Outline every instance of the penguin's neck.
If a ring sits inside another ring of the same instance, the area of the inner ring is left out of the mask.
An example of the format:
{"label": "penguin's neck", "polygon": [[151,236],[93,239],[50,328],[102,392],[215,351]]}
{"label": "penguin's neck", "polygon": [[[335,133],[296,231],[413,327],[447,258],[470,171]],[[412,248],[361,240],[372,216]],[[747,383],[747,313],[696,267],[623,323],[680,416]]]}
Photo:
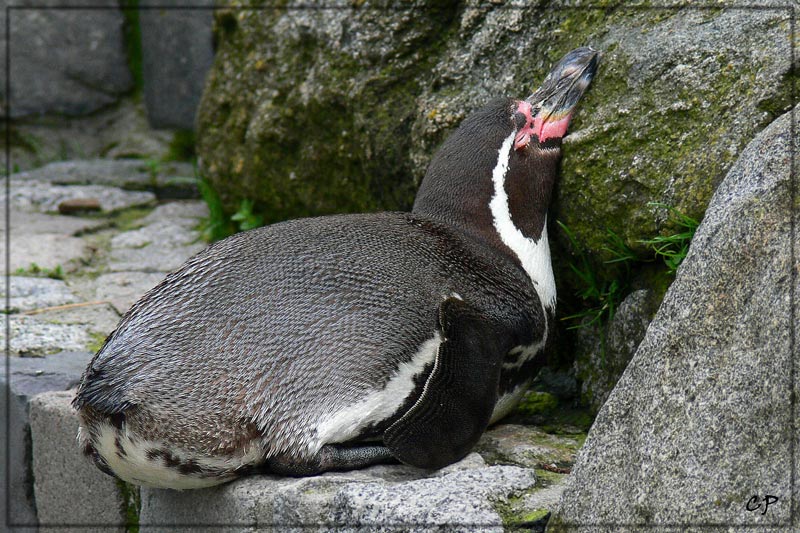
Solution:
{"label": "penguin's neck", "polygon": [[488,153],[462,153],[460,157],[435,158],[417,196],[413,212],[441,220],[456,227],[512,258],[526,273],[534,285],[543,305],[551,310],[555,308],[556,293],[550,258],[546,221],[560,154],[560,147],[542,148],[533,140],[524,153],[513,148],[515,137],[513,133],[504,138],[500,137],[495,145],[501,148],[491,150],[491,157],[487,157]]}
{"label": "penguin's neck", "polygon": [[493,195],[489,204],[494,228],[504,245],[511,250],[534,285],[544,307],[552,312],[556,307],[556,291],[551,262],[547,228],[547,213],[552,194],[558,162],[560,158],[560,148],[541,148],[534,142],[526,149],[534,152],[522,155],[514,149],[515,134],[511,134],[503,142],[499,150],[495,166],[492,171]]}

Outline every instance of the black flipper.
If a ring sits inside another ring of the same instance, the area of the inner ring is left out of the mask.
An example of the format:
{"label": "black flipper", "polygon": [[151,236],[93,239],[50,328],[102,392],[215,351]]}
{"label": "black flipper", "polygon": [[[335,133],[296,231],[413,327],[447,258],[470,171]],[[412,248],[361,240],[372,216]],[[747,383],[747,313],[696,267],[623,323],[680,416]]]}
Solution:
{"label": "black flipper", "polygon": [[442,303],[439,310],[439,321],[444,340],[439,347],[433,370],[427,380],[422,394],[413,407],[384,432],[384,442],[399,460],[407,464],[428,469],[437,469],[463,458],[476,443],[488,424],[498,396],[498,385],[503,357],[500,348],[500,333],[487,318],[481,315],[468,304],[456,298],[449,298]]}
{"label": "black flipper", "polygon": [[349,446],[325,445],[313,459],[301,461],[285,456],[278,456],[267,459],[265,471],[272,474],[296,477],[316,475],[327,471],[343,471],[362,468],[376,464],[397,463],[396,459],[388,447],[377,445]]}

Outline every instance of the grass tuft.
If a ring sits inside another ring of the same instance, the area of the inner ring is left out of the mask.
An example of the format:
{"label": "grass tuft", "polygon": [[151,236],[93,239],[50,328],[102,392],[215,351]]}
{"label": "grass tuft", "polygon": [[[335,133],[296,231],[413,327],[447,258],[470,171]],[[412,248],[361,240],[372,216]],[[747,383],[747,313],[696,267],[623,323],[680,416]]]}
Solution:
{"label": "grass tuft", "polygon": [[[578,278],[581,284],[575,294],[583,301],[583,309],[577,313],[563,317],[562,320],[574,322],[566,329],[576,329],[605,324],[612,319],[617,308],[623,299],[628,286],[627,275],[623,278],[607,280],[602,278],[599,272],[593,267],[583,246],[579,244],[573,232],[561,221],[556,221],[558,225],[564,232],[573,248],[578,253],[578,263],[569,262],[569,267]],[[606,263],[621,263],[625,265],[627,273],[629,263],[637,257],[617,234],[609,230],[607,233],[608,245],[604,248],[612,254],[612,258]]]}
{"label": "grass tuft", "polygon": [[668,269],[667,274],[675,275],[678,267],[686,257],[692,239],[699,225],[699,221],[686,215],[673,207],[659,202],[649,202],[648,206],[668,210],[668,215],[682,231],[678,233],[666,236],[658,236],[651,239],[639,241],[652,249],[656,256],[661,258]]}
{"label": "grass tuft", "polygon": [[31,262],[28,268],[18,268],[14,273],[15,275],[22,276],[46,277],[51,279],[64,280],[65,275],[62,267],[60,264],[51,269],[40,267],[36,262]]}
{"label": "grass tuft", "polygon": [[245,199],[241,202],[239,210],[230,217],[230,220],[238,224],[239,231],[245,231],[262,226],[264,222],[263,216],[254,212],[253,207],[254,204],[252,200]]}
{"label": "grass tuft", "polygon": [[235,228],[232,222],[225,214],[221,198],[217,192],[206,179],[199,175],[196,170],[196,178],[199,191],[203,200],[209,208],[209,217],[201,223],[201,231],[203,239],[208,242],[215,242],[231,235],[235,232]]}

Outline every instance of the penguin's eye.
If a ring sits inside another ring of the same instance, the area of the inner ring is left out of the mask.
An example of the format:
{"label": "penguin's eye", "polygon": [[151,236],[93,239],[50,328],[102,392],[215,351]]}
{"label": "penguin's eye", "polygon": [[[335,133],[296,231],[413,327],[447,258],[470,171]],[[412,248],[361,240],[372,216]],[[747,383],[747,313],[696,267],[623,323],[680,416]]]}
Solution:
{"label": "penguin's eye", "polygon": [[516,129],[520,129],[524,127],[527,123],[527,119],[524,114],[518,112],[514,114],[513,119],[515,126]]}

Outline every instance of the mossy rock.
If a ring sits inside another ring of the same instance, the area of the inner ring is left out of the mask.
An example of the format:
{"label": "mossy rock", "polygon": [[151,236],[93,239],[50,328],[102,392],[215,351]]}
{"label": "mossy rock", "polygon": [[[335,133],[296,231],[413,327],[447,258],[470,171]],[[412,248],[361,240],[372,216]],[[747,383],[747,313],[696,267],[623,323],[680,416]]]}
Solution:
{"label": "mossy rock", "polygon": [[593,2],[573,9],[474,4],[454,1],[424,1],[407,9],[371,2],[355,2],[324,10],[301,9],[297,1],[251,10],[224,9],[216,14],[217,57],[204,94],[199,117],[199,150],[204,170],[232,213],[244,198],[254,200],[268,222],[284,218],[348,211],[408,208],[429,158],[446,135],[470,112],[497,95],[527,96],[557,58],[573,47],[589,44],[606,52],[600,72],[574,120],[572,140],[566,146],[561,185],[557,192],[556,212],[592,250],[602,255],[605,228],[616,228],[631,247],[641,247],[639,240],[667,230],[663,214],[645,204],[649,201],[662,201],[700,218],[713,191],[745,143],[789,105],[789,19],[780,11],[617,8],[613,2]]}
{"label": "mossy rock", "polygon": [[432,68],[431,50],[440,46],[457,10],[453,2],[406,10],[380,9],[370,6],[326,10],[272,9],[249,11],[225,10],[217,14],[218,53],[200,108],[198,150],[204,164],[203,171],[219,193],[227,210],[233,212],[243,199],[251,199],[266,222],[309,215],[410,208],[415,192],[408,155],[411,145],[411,127],[417,111],[415,101],[426,80],[420,74]]}

